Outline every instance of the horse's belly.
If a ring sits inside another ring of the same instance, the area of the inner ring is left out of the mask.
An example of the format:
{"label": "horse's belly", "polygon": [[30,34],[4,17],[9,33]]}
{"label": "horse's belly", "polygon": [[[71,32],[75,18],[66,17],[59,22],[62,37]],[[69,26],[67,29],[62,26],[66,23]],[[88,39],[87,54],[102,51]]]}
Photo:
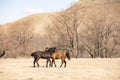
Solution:
{"label": "horse's belly", "polygon": [[40,57],[43,59],[48,59],[45,57]]}
{"label": "horse's belly", "polygon": [[57,58],[54,59],[61,59],[57,57]]}

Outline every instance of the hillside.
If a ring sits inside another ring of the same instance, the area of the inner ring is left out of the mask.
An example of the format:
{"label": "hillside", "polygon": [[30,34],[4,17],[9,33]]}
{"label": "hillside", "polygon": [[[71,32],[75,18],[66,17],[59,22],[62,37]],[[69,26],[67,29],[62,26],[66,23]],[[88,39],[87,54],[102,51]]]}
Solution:
{"label": "hillside", "polygon": [[[82,9],[87,10],[85,14],[87,14],[89,16],[90,14],[94,15],[94,13],[98,13],[103,14],[106,12],[110,14],[108,15],[113,15],[113,14],[115,15],[119,13],[120,9],[120,1],[118,0],[81,0],[79,1],[71,6],[71,7],[66,10],[65,11],[75,11],[73,10],[79,7],[80,7],[79,12],[76,14],[78,14],[82,11],[84,10]],[[31,25],[36,28],[35,31],[35,32],[43,34],[42,33],[44,34],[46,32],[43,32],[45,27],[52,23],[53,17],[54,16],[61,14],[61,12],[57,12],[57,13],[55,12],[51,12],[53,13],[44,13],[32,14],[34,15],[27,16],[21,19],[11,23],[8,24],[10,25],[6,24],[5,23],[6,28],[7,26],[11,26],[11,24],[15,26],[17,24],[15,23],[20,23],[21,26],[23,23],[24,22],[29,22],[33,23]],[[63,12],[64,13],[64,10]]]}
{"label": "hillside", "polygon": [[[120,39],[119,33],[120,29],[119,27],[120,23],[120,0],[79,0],[79,1],[75,3],[68,8],[68,9],[57,12],[45,13],[39,13],[27,16],[19,20],[9,23],[2,25],[1,26],[4,31],[6,34],[4,38],[1,38],[1,44],[5,44],[4,47],[0,46],[1,49],[6,48],[10,48],[10,52],[7,53],[12,53],[16,58],[16,53],[19,53],[19,56],[24,55],[22,56],[29,55],[31,51],[38,50],[43,50],[48,46],[55,46],[61,49],[62,48],[69,49],[71,52],[73,57],[77,56],[84,57],[112,57],[118,57],[120,56],[119,52],[120,48],[118,44]],[[35,36],[36,33],[40,33],[36,35]],[[11,45],[13,45],[12,47],[11,49]],[[6,40],[6,35],[7,37],[7,39]]]}
{"label": "hillside", "polygon": [[8,23],[4,25],[1,26],[5,26],[6,30],[8,28],[6,27],[18,26],[18,23],[21,28],[23,26],[28,23],[32,24],[27,27],[31,26],[35,28],[35,33],[40,33],[41,35],[45,33],[43,29],[50,24],[51,24],[51,17],[55,15],[57,13],[37,13],[39,14],[35,14],[28,16],[27,16],[21,19],[14,22]]}
{"label": "hillside", "polygon": [[[112,14],[117,15],[115,14],[119,13],[120,9],[120,1],[118,0],[80,0],[80,1],[74,4],[69,8],[66,10],[64,11],[75,11],[73,10],[79,7],[81,7],[80,10],[80,12],[84,10],[83,9],[87,10],[88,11],[84,14],[90,15],[91,14],[98,13],[103,14],[107,13],[108,14],[109,12],[109,15],[114,15]],[[22,26],[23,22],[30,22],[32,23],[32,27],[33,25],[36,29],[35,30],[35,32],[43,34],[46,32],[43,32],[45,27],[49,25],[49,24],[53,24],[52,21],[53,17],[51,16],[55,16],[60,14],[62,12],[59,12],[55,13],[57,12],[54,12],[50,13],[40,13],[31,15],[21,19],[8,24],[2,25],[5,26],[11,26],[12,23],[12,26],[19,22]]]}
{"label": "hillside", "polygon": [[75,11],[75,8],[77,10],[78,8],[77,15],[83,12],[85,12],[86,16],[88,17],[89,16],[93,16],[94,14],[94,18],[96,13],[98,14],[96,15],[105,15],[103,14],[112,15],[110,16],[114,15],[118,15],[120,11],[120,0],[80,0],[80,1],[74,4],[69,8],[65,11]]}

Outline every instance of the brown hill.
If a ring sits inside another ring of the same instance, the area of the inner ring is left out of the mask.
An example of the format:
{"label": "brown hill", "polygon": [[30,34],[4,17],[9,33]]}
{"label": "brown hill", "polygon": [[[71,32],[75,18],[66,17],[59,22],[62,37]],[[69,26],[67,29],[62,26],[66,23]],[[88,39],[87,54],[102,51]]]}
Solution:
{"label": "brown hill", "polygon": [[[91,16],[95,14],[93,13],[107,14],[111,15],[115,15],[119,13],[120,11],[120,0],[81,0],[71,6],[69,9],[65,10],[66,11],[75,11],[76,8],[79,8],[79,10],[77,14],[78,14],[83,11],[86,10],[86,13],[84,13],[88,16],[90,16],[91,13]],[[17,26],[17,23],[19,23],[19,27],[21,25],[22,27],[23,23],[26,23],[31,22],[31,25],[29,25],[35,27],[35,32],[38,33],[42,34],[46,33],[44,31],[45,27],[49,25],[50,24],[52,24],[53,17],[51,16],[55,16],[61,13],[61,12],[56,13],[52,12],[54,13],[40,13],[31,15],[16,21],[8,24],[3,25],[4,27],[5,25],[7,29],[7,26]]]}
{"label": "brown hill", "polygon": [[20,27],[24,26],[29,23],[31,24],[26,26],[31,26],[35,28],[35,33],[45,34],[43,33],[45,33],[43,29],[50,24],[51,24],[51,18],[52,20],[51,16],[53,16],[57,13],[41,13],[37,14],[34,14],[23,18],[14,22],[8,23],[0,26],[5,26],[5,29],[7,29],[7,27],[11,27],[16,26]]}
{"label": "brown hill", "polygon": [[[78,48],[74,49],[74,45],[75,47],[77,43],[77,38],[76,40],[74,39],[77,34],[77,33],[74,32],[78,32],[78,34],[81,34],[87,33],[90,28],[88,27],[93,27],[93,30],[96,30],[96,32],[98,32],[97,29],[94,29],[94,27],[106,27],[106,25],[108,26],[112,22],[117,23],[115,24],[120,25],[120,0],[81,0],[71,5],[71,7],[65,10],[59,12],[45,13],[40,13],[31,15],[23,18],[14,22],[9,23],[2,25],[0,25],[0,34],[7,33],[7,35],[2,36],[0,35],[1,40],[0,44],[4,46],[0,46],[1,50],[2,48],[6,48],[11,51],[7,53],[12,53],[12,56],[16,57],[16,53],[19,53],[20,57],[22,53],[22,55],[28,54],[29,55],[31,51],[45,49],[46,46],[50,46],[50,45],[54,46],[58,45],[58,47],[60,46],[69,48],[69,44],[71,48],[71,43],[72,45],[72,49],[70,50],[79,50],[77,49]],[[92,35],[89,36],[90,33],[89,32],[86,36],[86,37],[87,38],[83,37],[83,41],[85,38],[86,42],[89,40],[88,43],[90,47],[93,46],[97,46],[93,44],[94,42],[94,39],[90,38],[90,36],[93,37]],[[67,33],[70,33],[69,36],[63,35],[66,29],[66,25],[68,27],[69,25],[69,31],[71,31],[71,33],[69,32]],[[47,36],[33,35],[33,33],[38,33],[42,35],[48,33],[45,31],[49,31],[49,33]],[[57,33],[59,34],[59,31],[63,32],[63,34],[59,36],[60,35],[56,35]],[[81,41],[81,37],[77,36],[79,41]],[[111,44],[113,42],[109,42],[112,40],[110,38],[108,42]],[[56,30],[55,28],[52,27],[56,27],[57,29],[58,25],[60,27]],[[77,30],[75,29],[75,25],[77,25]],[[81,48],[81,44],[77,47]],[[51,34],[51,32],[53,29],[53,34]],[[93,53],[96,48],[94,49],[93,47]],[[86,28],[87,32],[84,31],[85,29]],[[48,35],[53,37],[49,37],[48,39]],[[92,41],[90,45],[90,42],[92,39],[93,41]],[[108,47],[108,49],[111,49],[111,47]],[[52,28],[52,29],[48,27],[51,26]],[[110,45],[105,45],[105,47],[108,46]],[[65,40],[63,44],[63,39]],[[63,18],[61,18],[61,14]],[[57,40],[56,38],[58,38],[58,42]],[[53,25],[56,24],[57,22],[57,25]],[[77,53],[76,51],[74,54]],[[67,18],[67,19],[64,18],[68,17]],[[96,34],[95,32],[95,34],[94,37]],[[60,21],[60,25],[59,23]],[[66,42],[66,46],[65,44]]]}

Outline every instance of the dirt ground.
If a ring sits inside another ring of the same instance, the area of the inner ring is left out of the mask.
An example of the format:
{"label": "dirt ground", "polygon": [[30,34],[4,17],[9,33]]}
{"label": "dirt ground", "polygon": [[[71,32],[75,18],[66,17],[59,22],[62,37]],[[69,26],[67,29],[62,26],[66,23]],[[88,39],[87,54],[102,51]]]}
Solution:
{"label": "dirt ground", "polygon": [[46,60],[42,59],[39,60],[40,67],[38,68],[39,67],[34,68],[33,65],[33,58],[29,58],[25,59],[26,58],[13,59],[9,58],[5,59],[1,58],[3,59],[0,59],[0,80],[120,80],[120,58],[106,59],[102,59],[98,58],[94,59],[71,59],[71,61],[68,61],[66,58],[67,63],[67,67],[65,69],[64,67],[60,68],[59,68],[61,61],[59,60],[56,61],[57,67],[47,68],[45,66]]}

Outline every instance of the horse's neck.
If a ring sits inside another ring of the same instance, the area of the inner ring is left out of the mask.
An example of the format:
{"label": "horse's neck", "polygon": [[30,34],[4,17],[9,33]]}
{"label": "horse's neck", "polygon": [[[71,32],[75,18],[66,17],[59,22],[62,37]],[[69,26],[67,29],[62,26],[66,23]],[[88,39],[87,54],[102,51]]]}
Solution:
{"label": "horse's neck", "polygon": [[46,50],[44,51],[42,52],[49,52]]}

